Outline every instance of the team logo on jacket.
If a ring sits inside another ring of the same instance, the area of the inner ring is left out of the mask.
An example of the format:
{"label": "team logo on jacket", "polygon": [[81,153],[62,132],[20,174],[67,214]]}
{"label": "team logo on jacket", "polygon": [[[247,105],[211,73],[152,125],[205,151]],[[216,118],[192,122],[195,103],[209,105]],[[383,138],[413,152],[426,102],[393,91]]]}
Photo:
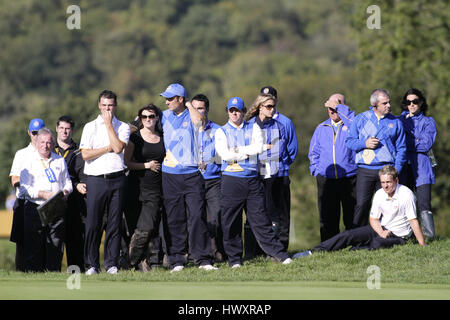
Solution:
{"label": "team logo on jacket", "polygon": [[389,123],[388,126],[388,127],[392,129],[394,126],[394,124],[393,123]]}
{"label": "team logo on jacket", "polygon": [[183,122],[182,126],[185,127],[189,126],[188,125],[188,122],[186,121],[184,122]]}
{"label": "team logo on jacket", "polygon": [[347,131],[348,129],[348,127],[344,125],[342,128],[343,131]]}

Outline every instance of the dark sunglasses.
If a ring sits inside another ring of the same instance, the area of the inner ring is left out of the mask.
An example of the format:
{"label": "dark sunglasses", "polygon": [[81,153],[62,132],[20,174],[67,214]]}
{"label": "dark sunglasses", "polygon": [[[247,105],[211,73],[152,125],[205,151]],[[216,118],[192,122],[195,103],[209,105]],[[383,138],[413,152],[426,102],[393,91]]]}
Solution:
{"label": "dark sunglasses", "polygon": [[406,100],[408,106],[412,103],[417,105],[420,101],[419,99],[415,99],[413,100]]}
{"label": "dark sunglasses", "polygon": [[150,115],[141,115],[140,118],[144,120],[145,119],[152,119],[156,118],[156,115],[152,114]]}
{"label": "dark sunglasses", "polygon": [[36,136],[38,133],[38,131],[33,131],[30,133],[34,136]]}
{"label": "dark sunglasses", "polygon": [[268,109],[272,109],[276,106],[272,105],[264,105],[266,106],[262,106]]}

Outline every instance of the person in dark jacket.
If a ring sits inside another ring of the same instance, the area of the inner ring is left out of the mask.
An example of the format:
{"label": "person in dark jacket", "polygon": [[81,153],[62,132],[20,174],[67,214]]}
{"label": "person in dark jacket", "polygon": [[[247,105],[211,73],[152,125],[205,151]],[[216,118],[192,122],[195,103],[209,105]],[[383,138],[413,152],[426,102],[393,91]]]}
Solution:
{"label": "person in dark jacket", "polygon": [[411,189],[416,191],[417,202],[423,233],[426,237],[431,238],[435,236],[435,231],[431,205],[431,185],[435,183],[435,175],[432,162],[429,155],[432,149],[437,133],[435,122],[433,118],[425,115],[428,109],[427,100],[419,89],[411,88],[403,95],[401,106],[403,111],[400,117],[404,127],[406,138],[407,154],[406,152],[407,163],[401,175],[401,181]]}
{"label": "person in dark jacket", "polygon": [[344,226],[346,230],[351,229],[353,221],[354,209],[356,202],[356,195],[355,191],[357,166],[355,163],[355,152],[345,146],[345,142],[350,126],[353,121],[355,114],[345,104],[345,97],[341,94],[335,93],[325,103],[329,117],[328,119],[319,124],[315,130],[311,140],[308,156],[310,160],[310,173],[317,179],[318,199],[318,203],[321,241],[327,240],[340,232],[339,228],[341,207],[342,206]]}

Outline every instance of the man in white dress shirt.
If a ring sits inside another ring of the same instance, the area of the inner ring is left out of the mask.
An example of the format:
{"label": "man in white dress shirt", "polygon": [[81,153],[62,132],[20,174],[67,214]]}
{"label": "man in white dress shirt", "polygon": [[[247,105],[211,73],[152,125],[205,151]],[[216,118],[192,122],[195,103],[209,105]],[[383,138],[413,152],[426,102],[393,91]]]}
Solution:
{"label": "man in white dress shirt", "polygon": [[98,104],[101,114],[94,120],[86,124],[83,130],[80,145],[82,156],[85,161],[84,172],[87,176],[86,186],[87,190],[87,212],[85,232],[85,262],[88,276],[100,272],[99,254],[102,232],[102,219],[105,209],[107,212],[107,222],[104,247],[104,264],[108,274],[114,274],[118,272],[121,236],[120,231],[122,210],[126,184],[125,167],[123,151],[129,140],[130,130],[129,125],[117,119],[114,115],[117,105],[117,96],[113,91],[103,90],[99,95]]}
{"label": "man in white dress shirt", "polygon": [[30,138],[30,142],[28,146],[17,151],[14,158],[9,176],[13,187],[16,191],[16,200],[13,209],[13,220],[10,238],[10,241],[16,243],[16,251],[15,260],[16,270],[20,271],[24,271],[23,266],[23,227],[24,221],[23,208],[25,199],[21,199],[19,195],[20,178],[20,174],[23,168],[24,161],[29,158],[28,154],[35,151],[36,141],[38,130],[46,126],[42,119],[36,118],[30,121],[27,133]]}
{"label": "man in white dress shirt", "polygon": [[63,243],[64,239],[64,212],[60,213],[59,217],[49,223],[47,226],[43,227],[37,209],[37,207],[50,198],[59,191],[63,191],[65,196],[72,192],[73,188],[64,158],[52,152],[55,141],[51,129],[43,128],[38,131],[36,143],[36,151],[28,153],[28,158],[24,161],[23,168],[20,175],[20,181],[19,194],[22,199],[26,199],[24,205],[24,270],[36,272],[51,271],[61,271],[61,265],[64,249]]}
{"label": "man in white dress shirt", "polygon": [[298,253],[293,256],[296,258],[311,255],[312,252],[323,251],[333,251],[343,249],[351,245],[371,249],[389,248],[395,245],[401,245],[406,243],[407,239],[414,235],[420,245],[426,246],[417,218],[416,211],[415,197],[412,191],[405,186],[398,183],[398,173],[394,166],[387,165],[378,171],[382,188],[375,193],[372,203],[369,220],[370,225],[344,231],[327,240],[310,250]]}

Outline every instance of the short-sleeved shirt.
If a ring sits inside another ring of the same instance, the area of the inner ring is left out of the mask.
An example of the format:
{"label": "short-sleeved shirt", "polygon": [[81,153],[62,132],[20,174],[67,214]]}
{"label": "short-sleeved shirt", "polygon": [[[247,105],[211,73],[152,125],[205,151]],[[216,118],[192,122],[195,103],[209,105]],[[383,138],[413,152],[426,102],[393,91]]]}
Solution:
{"label": "short-sleeved shirt", "polygon": [[[88,123],[84,126],[80,144],[80,149],[95,149],[108,147],[110,143],[106,127],[103,119],[100,114],[96,119]],[[123,150],[121,153],[117,154],[113,152],[106,153],[95,159],[85,161],[84,173],[87,175],[97,175],[113,173],[124,170],[126,167],[124,161]],[[114,117],[112,123],[115,132],[119,140],[125,143],[128,143],[130,134],[130,130],[129,125],[121,121]]]}
{"label": "short-sleeved shirt", "polygon": [[[19,190],[21,199],[26,199],[39,205],[46,201],[38,196],[39,191],[45,191],[56,192],[60,190],[67,190],[70,194],[73,190],[72,184],[64,158],[52,152],[50,158],[46,160],[41,158],[38,152],[34,150],[24,162],[24,170],[21,171],[20,179],[21,183]],[[46,172],[50,168],[55,177],[55,181],[51,182]]]}
{"label": "short-sleeved shirt", "polygon": [[[22,171],[24,162],[28,159],[30,154],[32,154],[35,150],[35,148],[31,142],[28,146],[17,151],[14,158],[10,172],[9,177],[16,176],[20,177],[21,171]],[[19,190],[17,187],[16,192],[16,197],[19,198]]]}
{"label": "short-sleeved shirt", "polygon": [[412,191],[404,185],[398,184],[394,194],[391,199],[383,189],[379,189],[374,196],[370,213],[370,217],[380,220],[381,225],[398,237],[409,237],[412,233],[412,229],[408,220],[417,219],[416,210],[415,197]]}

